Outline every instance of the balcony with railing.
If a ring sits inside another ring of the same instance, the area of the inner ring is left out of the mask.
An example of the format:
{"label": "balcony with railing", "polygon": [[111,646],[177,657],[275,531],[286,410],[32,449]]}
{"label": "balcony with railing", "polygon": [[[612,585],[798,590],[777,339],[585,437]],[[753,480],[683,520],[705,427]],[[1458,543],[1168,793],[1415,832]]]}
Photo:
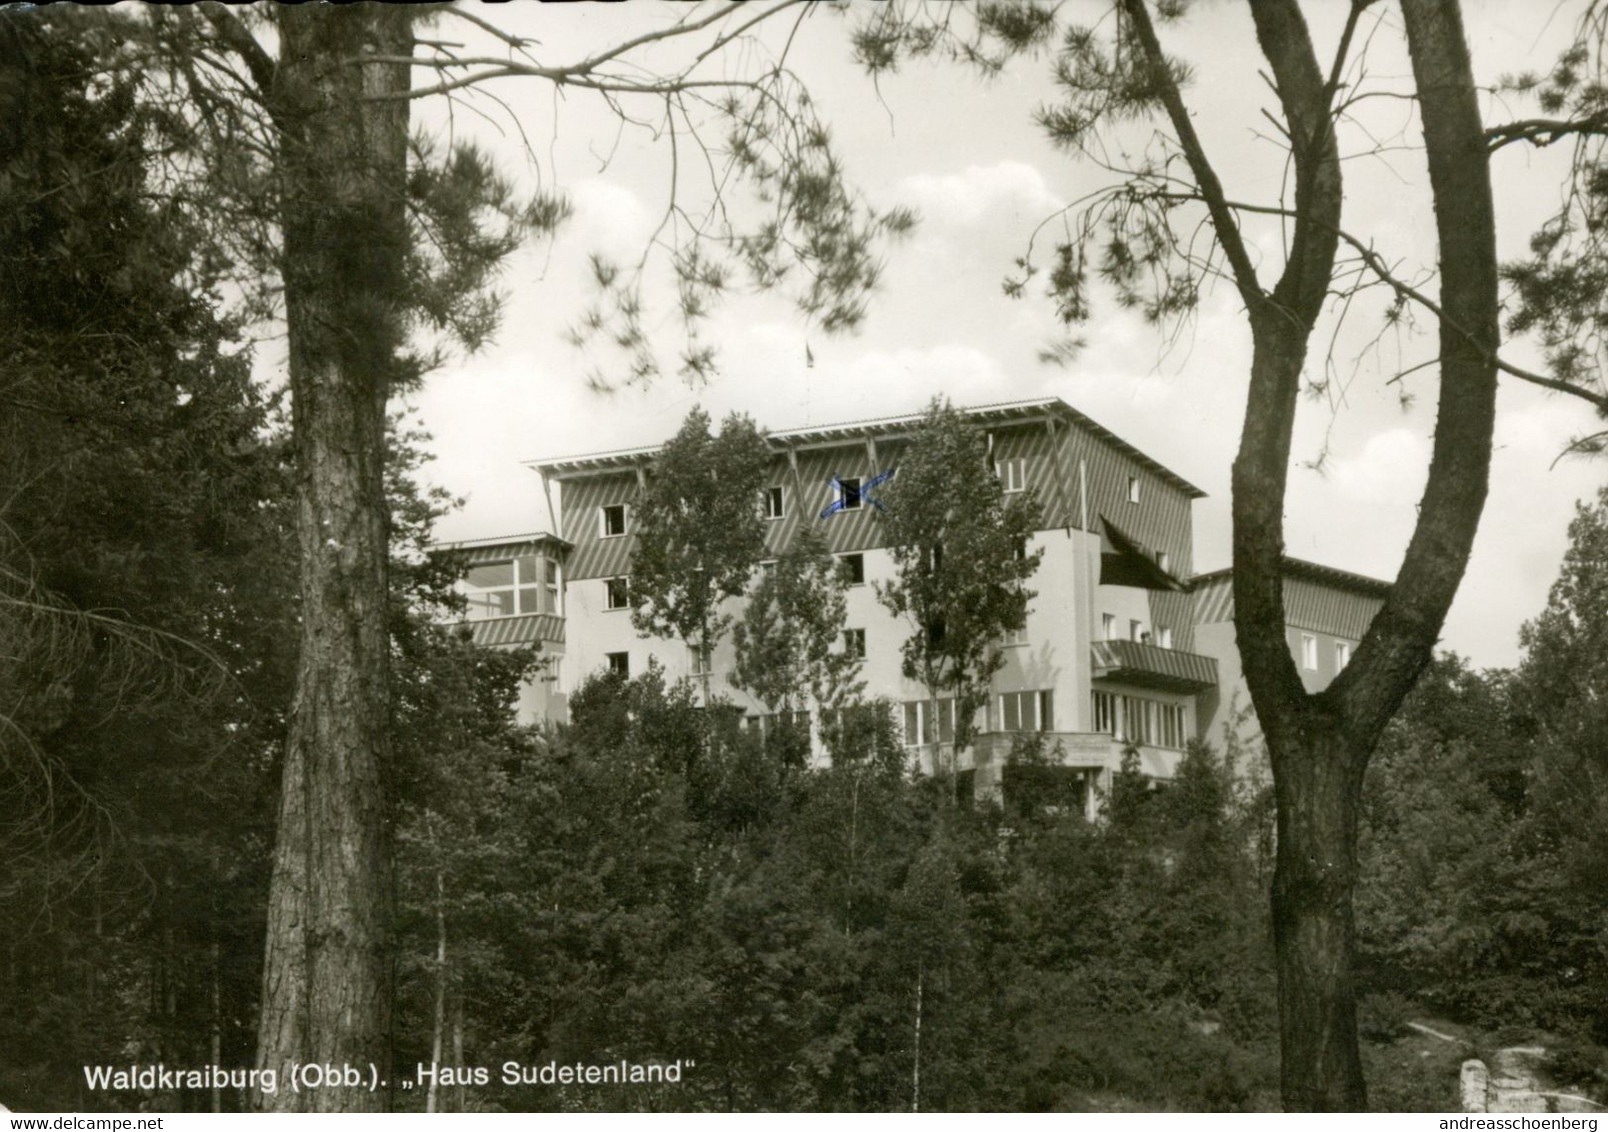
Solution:
{"label": "balcony with railing", "polygon": [[1135,686],[1171,692],[1194,694],[1216,685],[1218,681],[1216,658],[1129,640],[1107,640],[1092,642],[1092,676],[1097,679],[1109,679]]}

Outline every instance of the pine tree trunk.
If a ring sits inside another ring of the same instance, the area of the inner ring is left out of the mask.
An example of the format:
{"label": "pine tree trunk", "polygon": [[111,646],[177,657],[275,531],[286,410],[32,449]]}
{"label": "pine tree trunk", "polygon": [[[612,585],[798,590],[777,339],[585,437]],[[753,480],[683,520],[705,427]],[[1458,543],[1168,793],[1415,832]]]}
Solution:
{"label": "pine tree trunk", "polygon": [[1356,1033],[1356,1003],[1353,979],[1354,941],[1352,901],[1357,875],[1357,834],[1364,753],[1351,749],[1337,731],[1321,727],[1282,744],[1274,759],[1278,830],[1272,904],[1279,991],[1282,1096],[1287,1111],[1361,1111],[1368,1105]]}
{"label": "pine tree trunk", "polygon": [[370,1066],[387,1064],[390,999],[391,854],[386,776],[388,757],[387,511],[384,492],[385,410],[403,334],[402,284],[408,224],[404,204],[408,112],[406,101],[366,102],[365,96],[407,91],[407,66],[352,64],[361,54],[408,55],[412,45],[409,13],[382,5],[306,6],[277,10],[282,49],[270,105],[281,137],[283,263],[296,461],[302,633],[297,684],[284,760],[268,923],[258,1062],[287,1080],[295,1063],[360,1070],[364,1087],[334,1086],[260,1094],[260,1104],[274,1110],[361,1111],[384,1107],[388,1094],[368,1088]]}

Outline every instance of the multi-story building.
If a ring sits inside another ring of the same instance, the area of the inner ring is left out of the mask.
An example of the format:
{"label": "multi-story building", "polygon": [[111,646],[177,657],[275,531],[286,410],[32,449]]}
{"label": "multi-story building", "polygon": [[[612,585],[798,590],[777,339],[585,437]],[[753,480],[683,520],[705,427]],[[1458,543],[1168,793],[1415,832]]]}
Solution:
{"label": "multi-story building", "polygon": [[[912,629],[877,603],[871,583],[892,579],[894,568],[876,508],[861,490],[896,465],[919,414],[769,433],[772,458],[761,496],[769,554],[778,556],[805,524],[819,528],[850,580],[844,647],[861,653],[867,693],[899,701],[907,745],[930,768],[936,751],[966,772],[980,794],[999,790],[1012,740],[1020,732],[1041,732],[1090,807],[1129,745],[1137,750],[1142,771],[1162,781],[1171,777],[1187,744],[1217,724],[1238,671],[1231,632],[1223,634],[1222,572],[1194,579],[1191,504],[1205,493],[1071,406],[1050,398],[962,410],[985,436],[990,465],[1007,492],[1036,491],[1042,515],[1030,547],[1044,551],[1025,628],[1009,642],[971,750],[953,753],[954,701],[929,702],[924,689],[901,674],[900,646]],[[637,674],[654,658],[672,676],[701,674],[706,663],[717,686],[756,717],[764,710],[728,684],[733,657],[729,639],[704,660],[678,642],[639,636],[631,624],[629,582],[635,503],[657,449],[649,448],[530,462],[552,532],[459,544],[472,563],[465,583],[476,640],[493,645],[538,644],[550,658],[547,672],[520,705],[527,718],[563,718],[568,687],[598,669]],[[1360,606],[1316,600],[1297,607],[1290,632],[1315,635],[1332,665],[1341,641],[1360,638]],[[1317,593],[1371,581],[1313,566],[1295,582]],[[1201,617],[1200,594],[1211,600],[1211,618]]]}

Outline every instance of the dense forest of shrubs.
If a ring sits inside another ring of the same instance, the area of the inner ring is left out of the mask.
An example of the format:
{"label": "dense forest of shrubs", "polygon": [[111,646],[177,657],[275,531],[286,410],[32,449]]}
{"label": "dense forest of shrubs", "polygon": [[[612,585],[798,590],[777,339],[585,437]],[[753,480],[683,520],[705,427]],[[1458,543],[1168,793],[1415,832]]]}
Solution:
{"label": "dense forest of shrubs", "polygon": [[[398,1092],[398,1107],[791,1109],[1260,1108],[1277,1104],[1274,990],[1266,919],[1272,820],[1253,751],[1191,750],[1174,782],[1159,790],[1129,768],[1117,777],[1100,821],[1016,795],[1005,806],[957,803],[951,781],[910,777],[892,715],[875,707],[829,769],[805,769],[796,734],[748,732],[655,669],[630,681],[599,675],[574,692],[569,726],[532,730],[512,724],[511,703],[531,657],[483,651],[399,610],[400,858],[396,1077],[412,1077],[416,1063],[490,1067],[489,1084]],[[1599,1070],[1605,1020],[1603,806],[1591,789],[1601,755],[1557,744],[1573,718],[1536,719],[1551,610],[1530,629],[1531,661],[1515,673],[1479,674],[1448,658],[1424,679],[1371,771],[1359,923],[1366,945],[1364,1033],[1382,1048],[1414,1017],[1564,1038],[1573,1074],[1587,1084]],[[82,1063],[249,1064],[264,885],[263,802],[272,767],[236,758],[231,771],[165,794],[161,809],[119,808],[121,862],[104,861],[29,914],[14,892],[0,1015],[0,1086],[12,1107],[206,1107],[210,1096],[84,1095]],[[501,1085],[500,1065],[622,1061],[684,1064],[680,1084],[588,1087]],[[1451,1079],[1393,1072],[1381,1057],[1374,1084],[1377,1103],[1432,1108],[1451,1103]],[[137,867],[147,878],[98,908],[109,879]],[[1608,501],[1578,522],[1577,544],[1608,522]],[[1048,753],[1024,744],[1018,765],[1042,765]]]}

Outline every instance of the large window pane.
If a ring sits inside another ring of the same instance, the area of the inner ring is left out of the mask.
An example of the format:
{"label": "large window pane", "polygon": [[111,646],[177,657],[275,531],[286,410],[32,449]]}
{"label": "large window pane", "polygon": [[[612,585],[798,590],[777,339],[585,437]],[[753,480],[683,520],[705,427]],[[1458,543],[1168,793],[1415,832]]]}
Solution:
{"label": "large window pane", "polygon": [[470,567],[467,576],[468,585],[477,589],[485,589],[503,587],[512,587],[514,583],[513,565],[510,561]]}
{"label": "large window pane", "polygon": [[1022,722],[1022,701],[1019,693],[1009,693],[1002,696],[1002,730],[1011,731],[1019,731],[1023,729]]}

